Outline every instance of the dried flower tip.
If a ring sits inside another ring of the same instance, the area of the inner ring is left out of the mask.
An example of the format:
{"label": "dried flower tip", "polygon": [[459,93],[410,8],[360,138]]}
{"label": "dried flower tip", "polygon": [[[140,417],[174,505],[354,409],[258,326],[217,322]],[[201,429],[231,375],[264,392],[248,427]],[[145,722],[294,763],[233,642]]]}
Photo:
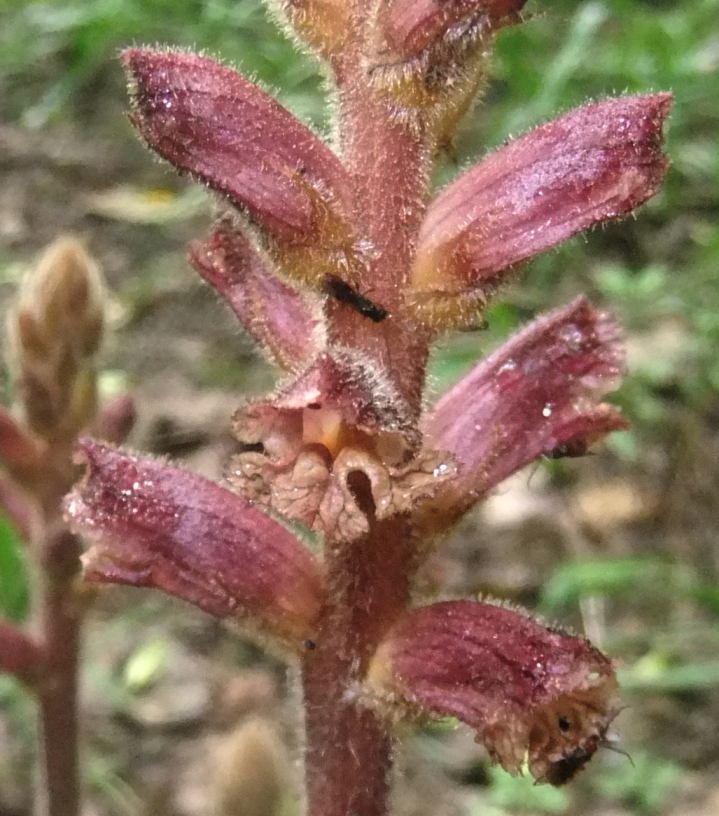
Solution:
{"label": "dried flower tip", "polygon": [[[664,93],[651,96],[612,99],[575,110],[524,135],[492,154],[448,186],[432,202],[420,230],[416,256],[411,272],[411,287],[421,309],[418,316],[432,325],[431,299],[481,291],[489,293],[512,268],[589,227],[623,215],[636,208],[657,192],[669,164],[662,150],[662,126],[671,105],[671,95]],[[438,328],[446,328],[447,318],[443,318]]]}
{"label": "dried flower tip", "polygon": [[526,757],[530,771],[537,781],[563,785],[588,761],[605,734],[617,710],[616,697],[617,684],[611,661],[583,639],[542,625],[520,612],[492,604],[468,601],[441,602],[410,611],[389,631],[372,661],[366,685],[370,692],[380,698],[379,706],[395,713],[399,703],[407,706],[409,712],[424,716],[454,716],[471,726],[494,760],[511,773],[519,773]]}
{"label": "dried flower tip", "polygon": [[81,440],[77,458],[89,466],[84,481],[67,497],[65,507],[67,519],[77,531],[96,542],[83,558],[86,580],[155,587],[190,602],[219,617],[246,616],[288,645],[297,648],[308,635],[322,599],[320,563],[289,531],[238,496],[208,480],[157,461],[139,459],[90,440]]}

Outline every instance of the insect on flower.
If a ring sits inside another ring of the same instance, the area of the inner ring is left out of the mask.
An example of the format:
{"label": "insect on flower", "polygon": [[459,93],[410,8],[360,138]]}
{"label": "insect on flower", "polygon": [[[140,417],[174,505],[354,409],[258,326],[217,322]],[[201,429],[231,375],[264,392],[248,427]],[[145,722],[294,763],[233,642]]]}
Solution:
{"label": "insect on flower", "polygon": [[387,316],[387,311],[376,305],[369,299],[355,290],[352,286],[337,275],[327,273],[324,278],[324,292],[331,297],[350,306],[363,316],[376,323],[382,322]]}

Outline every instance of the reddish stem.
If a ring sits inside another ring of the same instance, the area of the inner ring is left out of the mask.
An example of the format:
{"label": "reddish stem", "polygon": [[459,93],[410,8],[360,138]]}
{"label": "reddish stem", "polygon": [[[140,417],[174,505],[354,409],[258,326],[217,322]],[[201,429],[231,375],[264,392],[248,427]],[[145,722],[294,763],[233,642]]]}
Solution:
{"label": "reddish stem", "polygon": [[79,574],[80,543],[78,538],[67,530],[61,529],[49,534],[43,548],[44,598],[40,617],[44,643],[44,664],[39,694],[43,751],[45,767],[45,803],[42,811],[50,816],[78,816],[80,801],[77,700],[78,692],[78,672],[82,610],[75,589],[75,581]]}
{"label": "reddish stem", "polygon": [[306,761],[308,816],[382,816],[387,812],[392,739],[386,723],[357,699],[357,688],[381,636],[406,606],[409,597],[408,582],[413,554],[406,522],[400,518],[374,526],[370,535],[358,542],[340,544],[326,555],[331,565],[327,583],[331,588],[327,604],[320,617],[316,635],[306,652],[302,667],[306,724]]}
{"label": "reddish stem", "polygon": [[[326,552],[328,599],[320,617],[314,648],[307,649],[302,666],[306,724],[306,772],[309,816],[384,816],[388,810],[389,781],[392,764],[392,735],[385,722],[357,699],[357,688],[382,635],[407,606],[414,548],[406,519],[398,518],[380,524],[374,523],[369,536],[354,542],[327,542]],[[427,205],[427,146],[421,133],[392,116],[388,104],[377,97],[370,84],[360,54],[349,47],[342,55],[341,65],[336,66],[340,101],[339,141],[343,162],[352,176],[355,206],[354,216],[363,237],[371,242],[371,259],[363,273],[360,289],[390,314],[379,326],[338,304],[329,303],[330,339],[365,352],[387,371],[415,418],[419,416],[429,338],[425,331],[405,324],[402,312],[402,290],[407,277],[414,240]],[[369,485],[357,478],[355,497],[371,519],[374,511]]]}

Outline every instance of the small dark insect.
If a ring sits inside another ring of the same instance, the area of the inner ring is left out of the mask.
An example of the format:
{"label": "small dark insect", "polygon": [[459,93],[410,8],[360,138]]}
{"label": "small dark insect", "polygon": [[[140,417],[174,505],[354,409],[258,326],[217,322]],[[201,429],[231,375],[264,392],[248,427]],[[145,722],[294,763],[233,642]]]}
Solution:
{"label": "small dark insect", "polygon": [[559,445],[549,452],[544,454],[545,458],[555,460],[563,458],[576,458],[585,456],[589,454],[589,443],[585,440],[579,438],[574,440],[570,440],[564,444]]}
{"label": "small dark insect", "polygon": [[323,291],[331,297],[350,306],[362,315],[377,323],[382,321],[388,316],[386,311],[358,292],[349,284],[341,278],[333,274],[327,273],[324,278]]}
{"label": "small dark insect", "polygon": [[[598,749],[599,741],[598,737],[591,737],[582,745],[578,746],[565,756],[553,763],[549,768],[541,781],[556,786],[561,786],[571,781],[578,772],[582,770]],[[560,728],[562,731],[562,722],[564,718],[560,718]],[[567,729],[569,724],[567,721]]]}
{"label": "small dark insect", "polygon": [[306,639],[305,639],[303,644],[305,649],[309,651],[316,649],[316,644],[312,639],[308,638]]}

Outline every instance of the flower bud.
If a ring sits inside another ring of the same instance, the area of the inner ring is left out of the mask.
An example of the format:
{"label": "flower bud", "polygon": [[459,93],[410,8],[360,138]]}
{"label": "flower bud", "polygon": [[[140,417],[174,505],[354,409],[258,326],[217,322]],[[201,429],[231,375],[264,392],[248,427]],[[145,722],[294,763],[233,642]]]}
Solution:
{"label": "flower bud", "polygon": [[625,429],[628,425],[616,407],[600,402],[603,396],[617,387],[624,369],[624,351],[619,328],[609,315],[595,311],[585,298],[580,297],[566,307],[536,320],[479,363],[442,397],[424,422],[428,444],[452,454],[460,462],[460,476],[443,487],[434,501],[423,508],[421,526],[444,528],[504,479],[539,456],[569,444],[590,443],[612,431]]}
{"label": "flower bud", "polygon": [[102,278],[96,265],[74,238],[63,238],[51,245],[42,257],[36,270],[28,277],[21,290],[18,302],[9,317],[9,332],[13,357],[12,362],[26,420],[31,430],[44,438],[72,435],[88,424],[94,414],[96,406],[96,385],[92,359],[99,349],[104,319],[104,294]]}

